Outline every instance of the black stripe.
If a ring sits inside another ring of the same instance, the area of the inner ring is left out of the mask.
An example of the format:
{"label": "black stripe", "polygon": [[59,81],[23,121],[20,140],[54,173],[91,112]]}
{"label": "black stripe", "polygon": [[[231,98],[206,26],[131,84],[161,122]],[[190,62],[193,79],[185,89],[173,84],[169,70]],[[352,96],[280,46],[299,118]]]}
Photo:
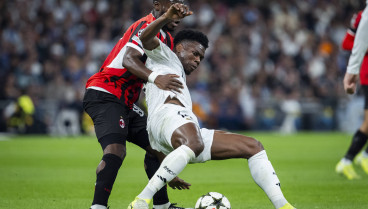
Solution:
{"label": "black stripe", "polygon": [[133,37],[137,32],[138,34],[138,32],[141,28],[147,21],[142,21],[136,28],[133,33],[132,33],[130,37],[129,42],[131,42]]}
{"label": "black stripe", "polygon": [[165,40],[168,47],[171,49],[171,39],[169,34],[167,34],[169,33],[165,31],[166,36],[166,40]]}

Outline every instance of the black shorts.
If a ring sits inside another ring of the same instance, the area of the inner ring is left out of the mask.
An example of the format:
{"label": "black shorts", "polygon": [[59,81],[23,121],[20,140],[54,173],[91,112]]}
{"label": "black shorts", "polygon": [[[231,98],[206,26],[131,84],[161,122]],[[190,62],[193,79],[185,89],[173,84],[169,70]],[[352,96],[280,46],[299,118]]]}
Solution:
{"label": "black shorts", "polygon": [[96,135],[103,149],[108,145],[113,143],[126,144],[126,140],[135,144],[145,149],[149,144],[148,134],[146,128],[147,119],[143,111],[136,106],[132,109],[129,108],[124,104],[115,96],[111,94],[91,89],[87,89],[84,96],[83,103],[83,108],[93,120]]}
{"label": "black shorts", "polygon": [[368,85],[361,85],[361,88],[363,92],[365,102],[364,105],[364,109],[367,110],[368,110]]}

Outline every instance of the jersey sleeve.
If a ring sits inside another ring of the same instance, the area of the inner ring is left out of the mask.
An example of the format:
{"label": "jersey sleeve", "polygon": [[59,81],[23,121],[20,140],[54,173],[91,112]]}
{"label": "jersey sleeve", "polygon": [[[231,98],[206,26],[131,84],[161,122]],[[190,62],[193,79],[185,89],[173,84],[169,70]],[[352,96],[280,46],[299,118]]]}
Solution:
{"label": "jersey sleeve", "polygon": [[[137,50],[143,55],[145,54],[142,43],[139,37],[144,30],[149,24],[150,23],[144,22],[143,22],[137,26],[126,45],[127,46],[131,47]],[[156,37],[160,38],[160,34],[159,32],[156,36]]]}
{"label": "jersey sleeve", "polygon": [[351,19],[350,23],[350,27],[351,33],[355,34],[361,19],[362,15],[362,12],[364,11],[360,11],[360,12],[354,14]]}
{"label": "jersey sleeve", "polygon": [[349,27],[341,44],[342,48],[342,49],[346,50],[351,51],[353,47],[355,36],[355,34],[360,22],[363,10],[359,12],[354,14],[351,19],[350,23],[350,27]]}
{"label": "jersey sleeve", "polygon": [[354,41],[355,36],[350,32],[350,31],[349,29],[346,33],[344,38],[341,44],[342,48],[343,49],[349,51],[351,51],[353,47]]}
{"label": "jersey sleeve", "polygon": [[368,8],[367,6],[362,14],[362,17],[360,21],[359,26],[356,33],[353,47],[351,56],[350,56],[348,65],[347,70],[348,73],[353,74],[359,74],[361,65],[365,54],[368,48],[368,43],[367,39],[368,35]]}
{"label": "jersey sleeve", "polygon": [[160,43],[159,46],[152,50],[144,49],[144,51],[149,58],[155,61],[160,63],[172,60],[173,53],[169,47],[160,40],[159,43]]}

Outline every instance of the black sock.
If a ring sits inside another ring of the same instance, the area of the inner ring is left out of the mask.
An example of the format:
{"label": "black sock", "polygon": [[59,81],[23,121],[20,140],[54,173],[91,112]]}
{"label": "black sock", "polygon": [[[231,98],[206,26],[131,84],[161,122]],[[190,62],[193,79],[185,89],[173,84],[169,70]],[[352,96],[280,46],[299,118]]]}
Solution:
{"label": "black sock", "polygon": [[359,129],[354,135],[352,141],[352,142],[347,153],[346,152],[345,158],[346,158],[352,161],[355,157],[360,151],[364,146],[367,140],[367,136],[362,132]]}
{"label": "black sock", "polygon": [[105,154],[102,159],[105,163],[105,167],[98,173],[97,174],[97,179],[96,181],[94,197],[92,205],[97,204],[107,206],[108,200],[119,169],[121,167],[123,160],[119,157],[113,154]]}
{"label": "black sock", "polygon": [[[158,169],[160,165],[158,158],[148,153],[146,153],[145,158],[144,160],[146,173],[149,179],[153,176]],[[165,204],[169,202],[167,191],[167,187],[166,185],[160,189],[153,197],[153,204],[156,205],[160,205]]]}

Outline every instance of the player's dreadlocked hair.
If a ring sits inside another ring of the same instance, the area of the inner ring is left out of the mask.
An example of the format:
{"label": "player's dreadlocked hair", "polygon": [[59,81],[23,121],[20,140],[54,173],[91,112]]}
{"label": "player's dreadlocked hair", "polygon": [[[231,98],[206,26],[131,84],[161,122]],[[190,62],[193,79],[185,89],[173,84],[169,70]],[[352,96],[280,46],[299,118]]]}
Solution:
{"label": "player's dreadlocked hair", "polygon": [[177,34],[174,39],[174,46],[175,46],[182,41],[187,40],[191,41],[195,41],[199,43],[206,48],[208,48],[208,39],[206,35],[199,31],[192,30],[186,29],[187,30],[183,30],[178,33]]}

